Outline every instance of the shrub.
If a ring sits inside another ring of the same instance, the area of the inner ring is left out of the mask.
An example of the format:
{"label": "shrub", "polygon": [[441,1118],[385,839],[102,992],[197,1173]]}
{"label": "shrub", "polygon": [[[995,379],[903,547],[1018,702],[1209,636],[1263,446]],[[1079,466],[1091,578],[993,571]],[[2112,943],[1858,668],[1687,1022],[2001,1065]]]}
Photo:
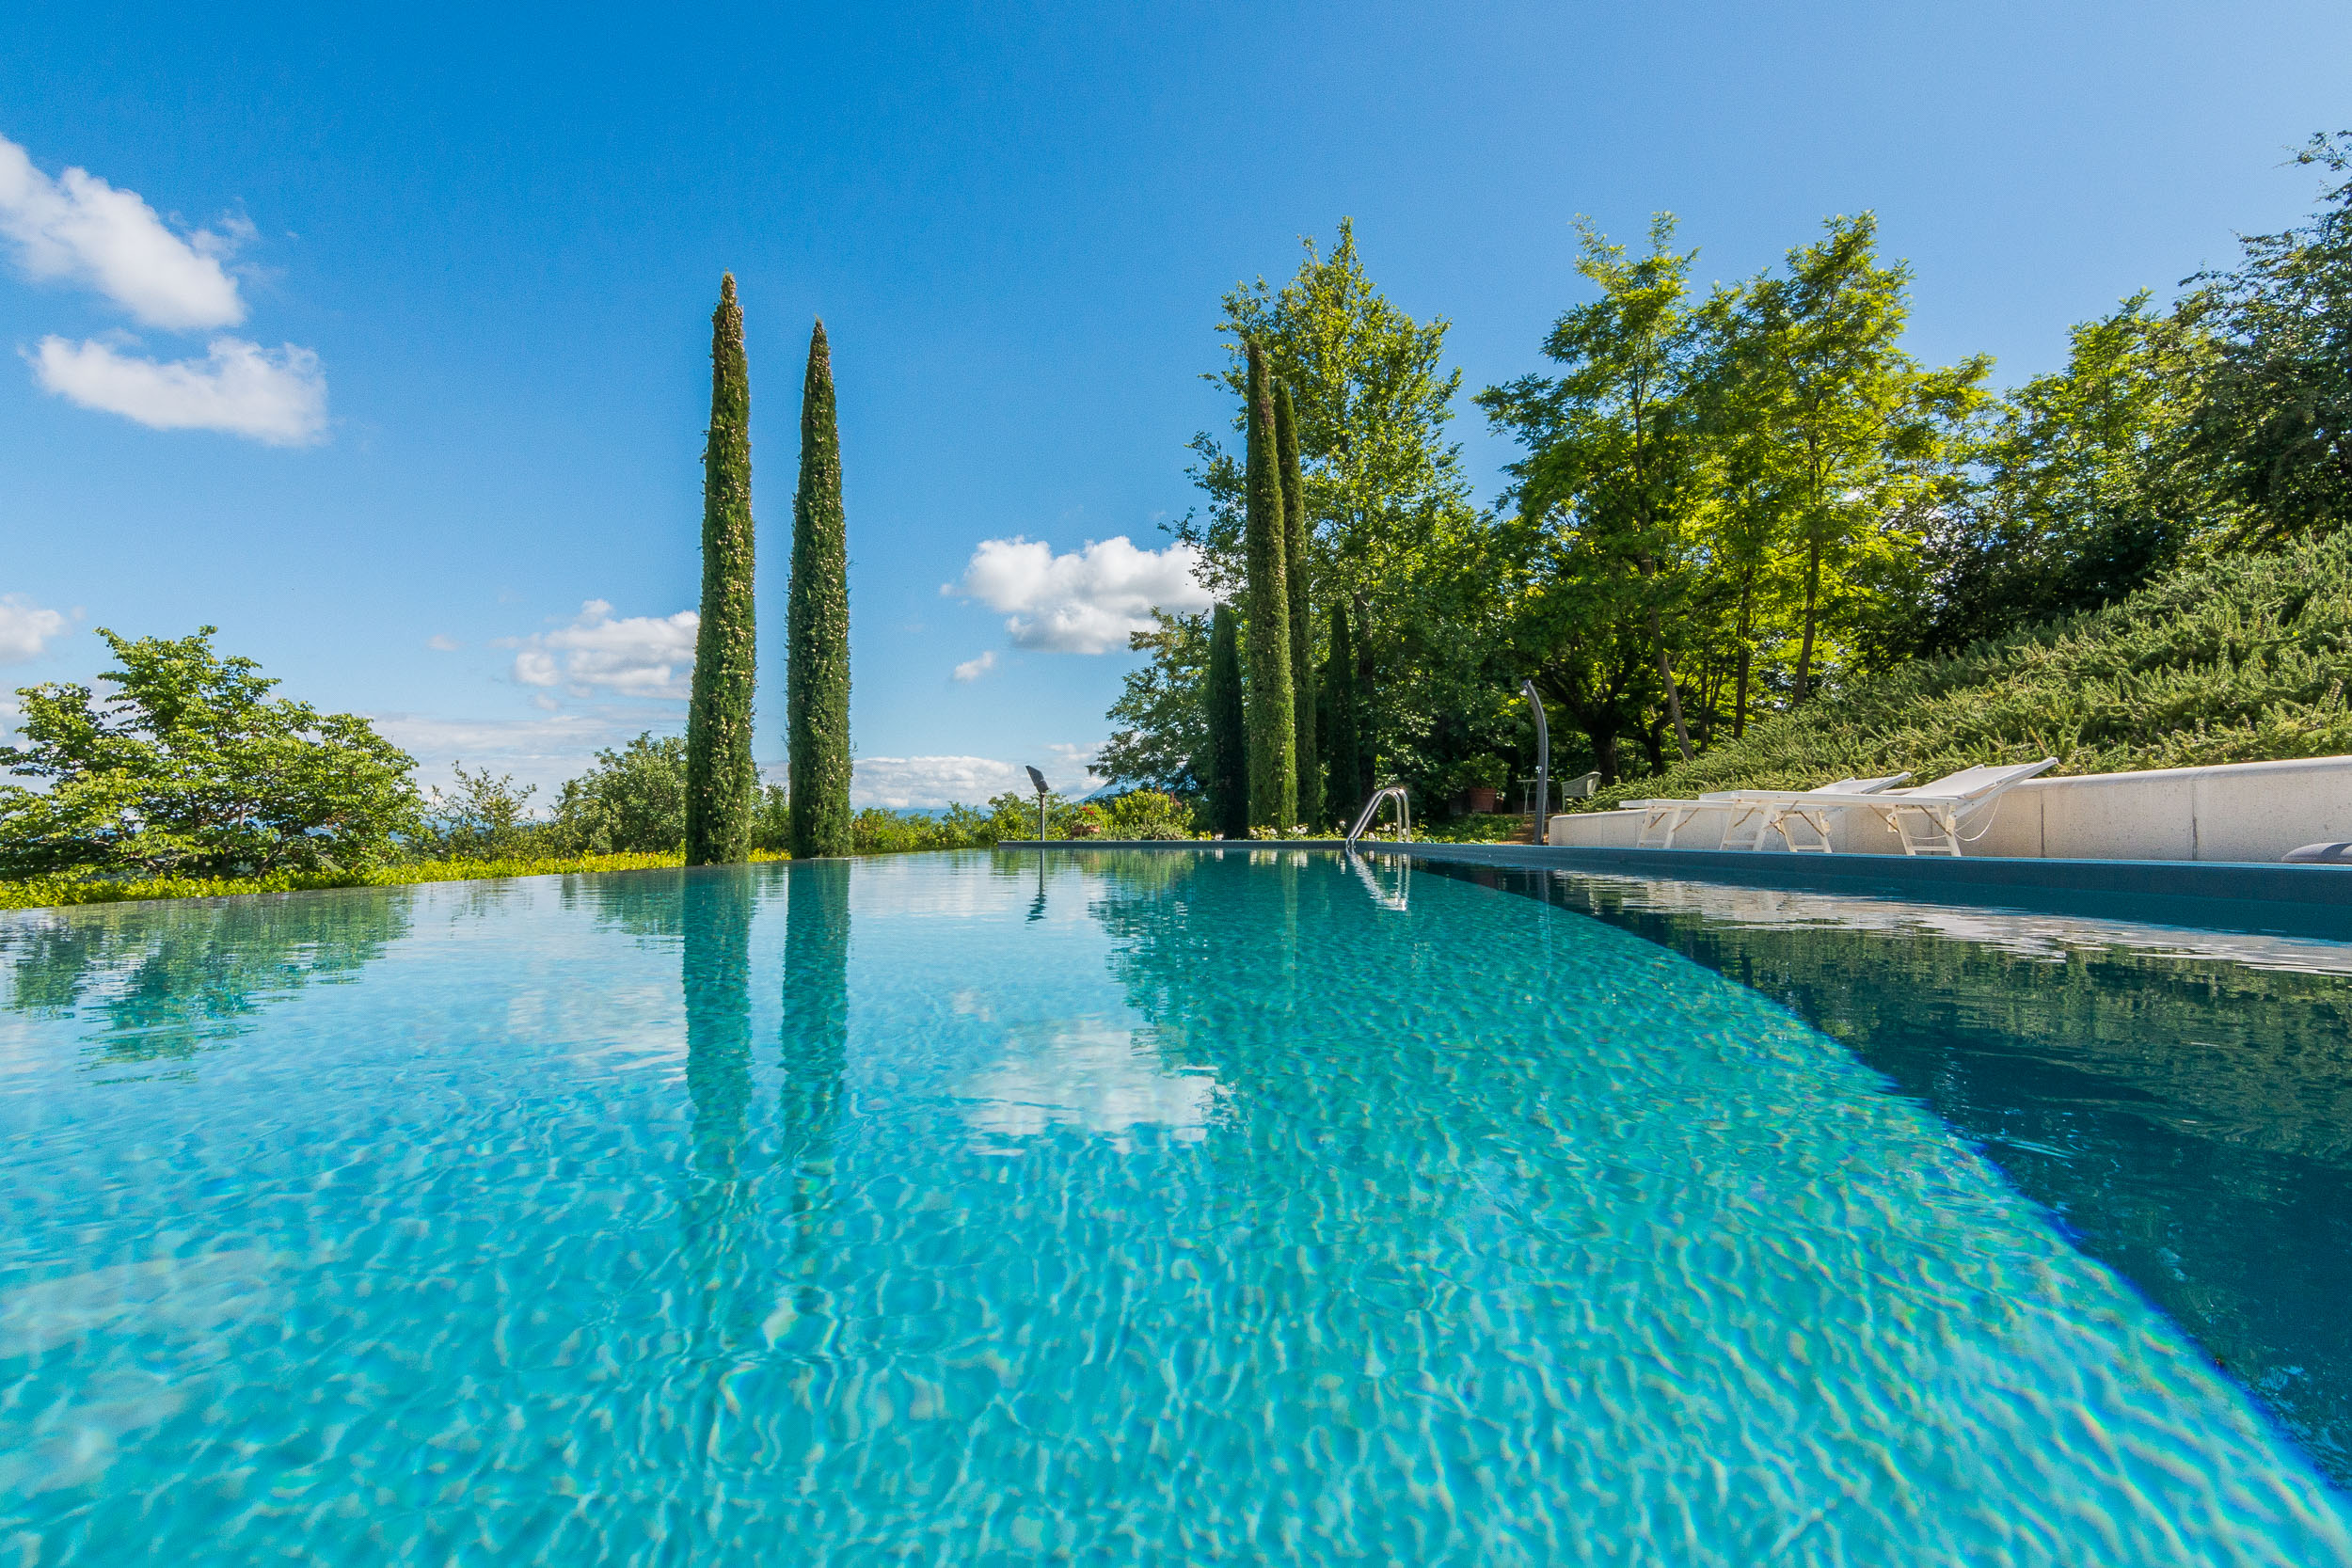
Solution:
{"label": "shrub", "polygon": [[470,773],[459,763],[453,765],[454,786],[446,793],[437,786],[430,791],[430,803],[413,845],[434,858],[504,859],[544,849],[551,832],[549,826],[528,820],[528,801],[536,786],[515,790],[511,775],[491,776],[485,768]]}
{"label": "shrub", "polygon": [[1189,838],[1192,834],[1192,808],[1166,792],[1137,789],[1108,801],[1102,808],[1104,836],[1119,839],[1146,840],[1168,840]]}
{"label": "shrub", "polygon": [[81,684],[53,683],[21,689],[23,746],[0,749],[0,769],[47,782],[44,790],[0,784],[0,876],[29,877],[76,872],[203,877],[355,868],[387,861],[402,836],[418,830],[421,801],[409,776],[414,761],[354,714],[321,714],[308,705],[268,697],[275,685],[251,659],[215,656],[207,626],[188,638],[127,640],[101,627],[120,666],[98,677],[113,689],[103,697]]}
{"label": "shrub", "polygon": [[[688,742],[675,736],[657,740],[646,731],[618,750],[599,750],[595,768],[563,784],[554,813],[561,841],[578,852],[658,853],[679,849],[685,838]],[[762,842],[760,847],[780,847]]]}

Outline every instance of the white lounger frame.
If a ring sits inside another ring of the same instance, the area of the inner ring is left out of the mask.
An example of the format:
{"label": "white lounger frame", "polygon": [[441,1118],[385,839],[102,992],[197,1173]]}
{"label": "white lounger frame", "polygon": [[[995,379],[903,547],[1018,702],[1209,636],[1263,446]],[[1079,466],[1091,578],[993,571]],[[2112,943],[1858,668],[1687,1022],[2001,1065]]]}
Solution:
{"label": "white lounger frame", "polygon": [[[1730,791],[1703,795],[1696,800],[1648,800],[1621,802],[1621,808],[1645,812],[1637,848],[1672,848],[1677,832],[1699,811],[1721,809],[1727,822],[1718,847],[1760,851],[1769,833],[1777,832],[1791,853],[1834,853],[1831,832],[1833,815],[1859,810],[1872,812],[1898,836],[1905,854],[1960,857],[1963,844],[1974,842],[1992,827],[1989,813],[2006,790],[2058,765],[2052,757],[2030,763],[1976,766],[1911,791],[1893,787],[1910,777],[1907,772],[1876,779],[1844,779],[1810,791]],[[1986,819],[1975,833],[1963,833],[1963,827],[1983,813]],[[1810,843],[1789,829],[1792,820],[1810,831]]]}
{"label": "white lounger frame", "polygon": [[[1963,844],[1979,840],[1992,827],[1992,812],[2006,790],[2058,765],[2058,758],[2048,757],[2033,763],[1974,767],[1912,791],[1901,791],[1882,800],[1862,800],[1842,803],[1838,809],[1867,809],[1876,812],[1899,839],[1906,856],[1924,854],[1961,857]],[[1963,835],[1962,827],[1982,812],[1986,819],[1975,833]]]}

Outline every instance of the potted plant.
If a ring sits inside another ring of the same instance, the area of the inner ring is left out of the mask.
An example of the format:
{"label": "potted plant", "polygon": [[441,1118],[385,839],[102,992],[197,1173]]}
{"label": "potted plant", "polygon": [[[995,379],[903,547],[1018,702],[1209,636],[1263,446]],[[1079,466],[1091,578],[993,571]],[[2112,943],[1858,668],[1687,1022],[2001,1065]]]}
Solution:
{"label": "potted plant", "polygon": [[1488,754],[1467,759],[1457,767],[1454,776],[1455,789],[1468,812],[1474,814],[1491,814],[1496,811],[1498,793],[1508,783],[1509,766],[1499,757]]}

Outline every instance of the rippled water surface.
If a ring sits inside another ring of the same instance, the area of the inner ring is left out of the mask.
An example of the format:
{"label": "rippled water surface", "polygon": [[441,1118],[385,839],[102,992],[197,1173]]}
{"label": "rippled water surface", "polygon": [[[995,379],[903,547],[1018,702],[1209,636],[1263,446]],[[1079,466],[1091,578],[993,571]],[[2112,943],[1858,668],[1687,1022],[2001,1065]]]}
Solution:
{"label": "rippled water surface", "polygon": [[[0,915],[0,1562],[430,1562],[2322,1563],[2352,1561],[2345,1500],[2317,1471],[2327,1402],[2249,1397],[2211,1325],[2246,1318],[2220,1289],[2216,1238],[2182,1264],[2207,1322],[2139,1277],[2200,1215],[2083,1209],[2084,1181],[2035,1183],[1981,1123],[2017,1094],[1939,1095],[1836,1012],[1911,1017],[1938,976],[1903,971],[1919,933],[1834,921],[1839,964],[1695,944],[1741,920],[1585,888],[1566,902],[1307,854],[933,857]],[[2242,1088],[2198,1104],[2309,1154],[2329,1110],[2283,1133]],[[2098,1142],[2079,1126],[2007,1126],[2060,1167]],[[2058,1053],[2029,1022],[2064,998],[2010,986],[2027,1057]],[[1986,1030],[1999,988],[1982,976],[1955,1006]],[[2303,1344],[2271,1326],[2245,1337],[2256,1358]]]}

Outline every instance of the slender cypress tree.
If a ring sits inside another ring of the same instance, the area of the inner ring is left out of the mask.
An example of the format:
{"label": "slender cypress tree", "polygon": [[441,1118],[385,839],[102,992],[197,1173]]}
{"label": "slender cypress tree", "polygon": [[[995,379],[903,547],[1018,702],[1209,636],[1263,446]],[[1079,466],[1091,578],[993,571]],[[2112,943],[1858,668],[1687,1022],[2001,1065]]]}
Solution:
{"label": "slender cypress tree", "polygon": [[739,863],[749,858],[756,779],[752,739],[755,673],[754,527],[748,424],[748,377],[742,340],[742,320],[732,274],[726,274],[712,322],[712,404],[705,453],[705,504],[701,541],[703,572],[696,655],[688,723],[684,853],[688,864]]}
{"label": "slender cypress tree", "polygon": [[1207,745],[1202,780],[1208,798],[1211,831],[1229,838],[1247,839],[1249,826],[1248,765],[1243,684],[1235,617],[1231,607],[1220,602],[1214,609],[1206,695]]}
{"label": "slender cypress tree", "polygon": [[1246,515],[1249,684],[1248,694],[1249,816],[1252,825],[1286,829],[1297,822],[1297,757],[1282,499],[1276,446],[1275,413],[1263,351],[1254,341],[1248,346],[1248,388]]}
{"label": "slender cypress tree", "polygon": [[1316,736],[1315,672],[1311,657],[1313,638],[1309,589],[1309,529],[1305,506],[1295,407],[1290,388],[1284,383],[1276,393],[1276,445],[1283,505],[1285,570],[1294,690],[1295,752],[1296,771],[1296,822],[1320,827],[1324,817],[1322,777]]}
{"label": "slender cypress tree", "polygon": [[1356,702],[1353,641],[1344,602],[1334,604],[1330,612],[1330,646],[1325,675],[1325,692],[1327,702],[1327,764],[1331,805],[1335,814],[1346,818],[1359,810],[1370,791],[1361,789],[1358,776],[1360,747]]}
{"label": "slender cypress tree", "polygon": [[1359,591],[1353,596],[1351,624],[1352,641],[1356,657],[1355,675],[1351,695],[1357,728],[1356,797],[1359,801],[1368,798],[1378,783],[1377,751],[1374,709],[1375,688],[1375,648],[1371,638],[1372,621],[1367,595]]}
{"label": "slender cypress tree", "polygon": [[791,852],[796,859],[845,855],[850,850],[850,621],[846,574],[846,528],[834,399],[827,339],[820,320],[812,334],[804,382],[799,486],[796,494],[788,623],[789,799]]}

